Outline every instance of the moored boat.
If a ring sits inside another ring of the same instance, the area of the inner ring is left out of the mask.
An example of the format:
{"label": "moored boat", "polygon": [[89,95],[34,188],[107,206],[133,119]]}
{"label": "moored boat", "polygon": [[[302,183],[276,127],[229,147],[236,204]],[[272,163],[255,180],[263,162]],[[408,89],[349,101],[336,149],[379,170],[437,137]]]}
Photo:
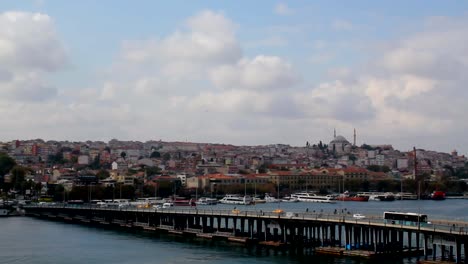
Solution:
{"label": "moored boat", "polygon": [[341,201],[350,201],[367,202],[369,200],[369,196],[354,196],[350,195],[348,191],[345,192],[337,197],[336,200]]}
{"label": "moored boat", "polygon": [[296,193],[291,195],[291,197],[297,198],[299,201],[304,202],[327,203],[336,203],[333,200],[334,197],[331,195],[318,195],[314,193],[302,192],[300,193]]}
{"label": "moored boat", "polygon": [[287,197],[283,197],[281,200],[281,202],[291,203],[295,202],[299,202],[299,200],[297,198],[289,196],[285,196]]}
{"label": "moored boat", "polygon": [[441,191],[435,191],[430,195],[432,196],[430,196],[432,200],[445,200],[445,196],[446,196],[445,192]]}
{"label": "moored boat", "polygon": [[220,203],[225,204],[247,205],[248,205],[252,204],[253,200],[251,197],[246,195],[247,196],[232,195],[228,194],[219,201]]}
{"label": "moored boat", "polygon": [[201,199],[200,197],[196,203],[198,205],[216,205],[218,202],[218,200],[214,198],[205,197],[201,197]]}

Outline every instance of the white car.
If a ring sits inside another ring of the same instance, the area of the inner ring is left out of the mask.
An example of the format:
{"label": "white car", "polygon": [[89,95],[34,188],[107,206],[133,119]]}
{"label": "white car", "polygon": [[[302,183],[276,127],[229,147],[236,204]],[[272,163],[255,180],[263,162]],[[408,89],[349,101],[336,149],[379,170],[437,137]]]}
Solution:
{"label": "white car", "polygon": [[365,215],[359,214],[353,214],[353,218],[356,219],[362,219],[366,218]]}

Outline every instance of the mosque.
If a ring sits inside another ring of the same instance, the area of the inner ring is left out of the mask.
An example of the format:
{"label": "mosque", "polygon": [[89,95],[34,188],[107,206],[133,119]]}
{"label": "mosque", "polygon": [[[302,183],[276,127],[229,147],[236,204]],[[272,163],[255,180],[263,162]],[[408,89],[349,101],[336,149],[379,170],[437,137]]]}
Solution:
{"label": "mosque", "polygon": [[333,153],[340,154],[347,154],[351,153],[352,147],[355,146],[356,142],[356,131],[354,128],[354,141],[352,145],[345,137],[344,137],[340,135],[336,136],[336,130],[334,130],[334,139],[330,142],[328,146],[328,150]]}

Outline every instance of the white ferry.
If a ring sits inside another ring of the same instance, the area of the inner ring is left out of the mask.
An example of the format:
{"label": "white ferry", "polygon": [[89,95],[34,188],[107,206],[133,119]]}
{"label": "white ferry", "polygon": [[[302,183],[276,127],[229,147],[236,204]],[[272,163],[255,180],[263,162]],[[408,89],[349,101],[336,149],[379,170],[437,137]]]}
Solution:
{"label": "white ferry", "polygon": [[332,200],[335,198],[331,195],[319,195],[312,193],[304,192],[300,192],[302,193],[296,193],[291,195],[291,198],[296,198],[300,201],[303,202],[307,202],[326,203],[334,203],[336,202]]}
{"label": "white ferry", "polygon": [[216,205],[218,202],[218,200],[214,198],[205,197],[201,197],[201,199],[200,197],[196,203],[198,205]]}
{"label": "white ferry", "polygon": [[244,197],[237,195],[227,195],[219,201],[219,202],[223,204],[227,204],[246,205],[250,205],[252,202],[252,198],[249,196],[242,196]]}

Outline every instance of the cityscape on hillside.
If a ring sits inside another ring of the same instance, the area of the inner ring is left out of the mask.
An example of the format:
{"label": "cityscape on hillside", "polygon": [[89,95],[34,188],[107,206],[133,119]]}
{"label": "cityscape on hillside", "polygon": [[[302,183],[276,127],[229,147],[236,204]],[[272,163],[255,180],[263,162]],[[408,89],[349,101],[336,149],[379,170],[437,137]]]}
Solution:
{"label": "cityscape on hillside", "polygon": [[[100,198],[109,198],[110,190],[118,186],[120,191],[119,196],[129,198],[156,196],[166,196],[176,194],[191,196],[196,192],[200,194],[220,195],[228,193],[278,193],[285,194],[300,190],[305,190],[328,193],[348,191],[400,191],[404,187],[405,191],[422,195],[437,190],[441,190],[459,194],[467,191],[466,182],[468,177],[467,158],[455,151],[448,153],[419,149],[407,152],[394,149],[391,144],[356,146],[356,131],[351,142],[335,132],[330,142],[305,142],[304,146],[296,147],[283,144],[275,144],[259,146],[239,146],[220,144],[181,142],[147,141],[148,142],[110,140],[109,142],[95,141],[82,142],[31,140],[16,140],[0,144],[3,159],[7,157],[12,159],[9,169],[2,168],[2,191],[30,197],[49,196],[59,200],[78,198],[83,199],[89,198],[85,190],[86,186],[100,186],[104,192],[96,195]],[[3,168],[9,162],[2,161]],[[421,191],[421,182],[425,183]]]}

